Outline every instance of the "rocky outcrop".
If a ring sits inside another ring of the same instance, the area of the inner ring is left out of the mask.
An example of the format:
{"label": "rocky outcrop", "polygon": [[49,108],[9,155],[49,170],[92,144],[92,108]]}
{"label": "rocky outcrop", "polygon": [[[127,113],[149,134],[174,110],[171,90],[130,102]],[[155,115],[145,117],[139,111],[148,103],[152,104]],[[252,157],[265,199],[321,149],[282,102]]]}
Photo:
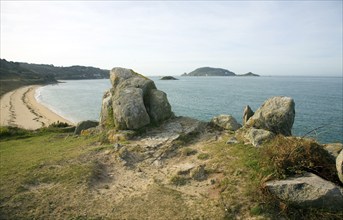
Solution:
{"label": "rocky outcrop", "polygon": [[339,178],[342,183],[343,183],[343,150],[341,151],[340,152],[336,159],[336,167],[338,175]]}
{"label": "rocky outcrop", "polygon": [[292,127],[294,122],[295,114],[295,104],[293,99],[289,97],[273,97],[264,102],[263,104],[246,123],[245,126],[249,127],[253,127],[258,129],[262,129],[270,131],[276,134],[282,134],[286,136],[290,136]]}
{"label": "rocky outcrop", "polygon": [[241,125],[237,122],[235,118],[230,115],[220,115],[212,118],[211,123],[219,127],[223,128],[227,130],[234,131],[238,130],[238,129],[243,126]]}
{"label": "rocky outcrop", "polygon": [[244,109],[243,116],[243,127],[249,119],[254,115],[254,113],[248,104]]}
{"label": "rocky outcrop", "polygon": [[170,105],[164,92],[157,90],[157,89],[153,81],[129,69],[121,68],[113,68],[110,72],[110,79],[112,86],[110,90],[106,92],[103,98],[100,121],[102,126],[113,127],[120,130],[132,130],[141,128],[151,123],[158,123],[173,116]]}
{"label": "rocky outcrop", "polygon": [[90,120],[86,120],[88,121],[82,121],[77,124],[75,129],[74,134],[78,135],[81,134],[81,131],[84,130],[94,127],[98,126],[99,124],[99,122]]}
{"label": "rocky outcrop", "polygon": [[315,175],[307,172],[304,176],[283,180],[267,182],[266,187],[270,192],[280,199],[287,202],[300,207],[307,208],[317,208],[329,210],[339,211],[343,211],[343,190],[342,188]]}

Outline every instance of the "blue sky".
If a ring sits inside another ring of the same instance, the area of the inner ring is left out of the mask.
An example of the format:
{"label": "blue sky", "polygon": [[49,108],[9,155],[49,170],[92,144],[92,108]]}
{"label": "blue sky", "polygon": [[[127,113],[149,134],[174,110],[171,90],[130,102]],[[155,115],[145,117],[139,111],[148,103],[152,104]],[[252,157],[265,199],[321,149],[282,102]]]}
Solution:
{"label": "blue sky", "polygon": [[1,58],[13,61],[22,61],[33,63],[53,64],[59,66],[84,65],[110,69],[117,66],[131,68],[145,75],[178,75],[205,66],[225,68],[239,74],[245,73],[250,71],[262,75],[311,75],[342,76],[342,1],[213,1],[192,1],[188,2],[172,1],[134,1],[46,1],[1,1]]}

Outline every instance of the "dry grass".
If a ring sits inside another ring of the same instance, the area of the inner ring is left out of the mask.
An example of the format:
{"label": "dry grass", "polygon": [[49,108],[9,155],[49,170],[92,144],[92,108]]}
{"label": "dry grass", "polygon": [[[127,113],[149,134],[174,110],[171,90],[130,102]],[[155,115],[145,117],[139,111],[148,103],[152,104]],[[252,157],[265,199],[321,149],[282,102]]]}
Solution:
{"label": "dry grass", "polygon": [[[86,136],[76,137],[68,134],[45,131],[41,133],[27,133],[21,130],[9,131],[5,129],[6,139],[2,138],[0,144],[1,165],[0,170],[0,219],[281,219],[314,219],[318,217],[324,219],[342,219],[342,214],[324,212],[320,210],[309,210],[297,209],[276,200],[261,191],[263,182],[272,175],[276,177],[284,177],[310,169],[330,179],[331,163],[320,145],[310,141],[291,138],[277,137],[273,143],[263,148],[257,148],[239,143],[229,145],[225,143],[233,134],[218,134],[218,138],[204,140],[195,138],[176,149],[180,154],[168,159],[167,163],[188,162],[205,164],[209,179],[198,182],[179,175],[162,175],[161,171],[167,172],[168,169],[152,171],[148,174],[149,167],[145,166],[139,171],[120,165],[119,152],[115,152],[112,144],[99,145],[99,136]],[[169,178],[148,181],[151,175]]]}
{"label": "dry grass", "polygon": [[294,137],[289,137],[277,136],[273,142],[261,149],[261,158],[264,165],[274,170],[275,177],[282,179],[295,174],[299,174],[305,172],[310,172],[316,174],[321,177],[334,183],[339,184],[339,180],[336,173],[335,162],[330,154],[320,145],[316,142],[310,139],[302,139]]}

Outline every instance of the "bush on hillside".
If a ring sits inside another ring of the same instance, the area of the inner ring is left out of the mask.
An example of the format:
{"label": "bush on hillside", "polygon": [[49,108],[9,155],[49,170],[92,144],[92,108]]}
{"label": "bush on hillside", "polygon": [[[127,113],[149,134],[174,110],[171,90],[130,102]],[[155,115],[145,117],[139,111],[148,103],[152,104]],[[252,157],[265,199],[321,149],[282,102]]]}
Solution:
{"label": "bush on hillside", "polygon": [[291,137],[277,136],[274,141],[263,148],[261,150],[263,160],[262,163],[267,163],[274,171],[277,178],[286,178],[286,177],[305,172],[310,172],[339,185],[339,182],[335,165],[335,162],[331,156],[323,147],[313,140]]}

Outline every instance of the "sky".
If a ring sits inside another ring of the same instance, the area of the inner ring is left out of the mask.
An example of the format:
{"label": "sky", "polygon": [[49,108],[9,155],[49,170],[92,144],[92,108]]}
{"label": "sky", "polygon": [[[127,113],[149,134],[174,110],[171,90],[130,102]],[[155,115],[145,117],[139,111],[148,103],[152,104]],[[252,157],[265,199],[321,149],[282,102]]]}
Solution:
{"label": "sky", "polygon": [[5,60],[61,66],[82,65],[110,69],[114,67],[123,67],[132,69],[144,75],[178,75],[205,66],[224,68],[239,74],[251,72],[263,75],[291,75],[342,76],[342,1],[173,1],[5,1],[1,0],[1,58]]}

